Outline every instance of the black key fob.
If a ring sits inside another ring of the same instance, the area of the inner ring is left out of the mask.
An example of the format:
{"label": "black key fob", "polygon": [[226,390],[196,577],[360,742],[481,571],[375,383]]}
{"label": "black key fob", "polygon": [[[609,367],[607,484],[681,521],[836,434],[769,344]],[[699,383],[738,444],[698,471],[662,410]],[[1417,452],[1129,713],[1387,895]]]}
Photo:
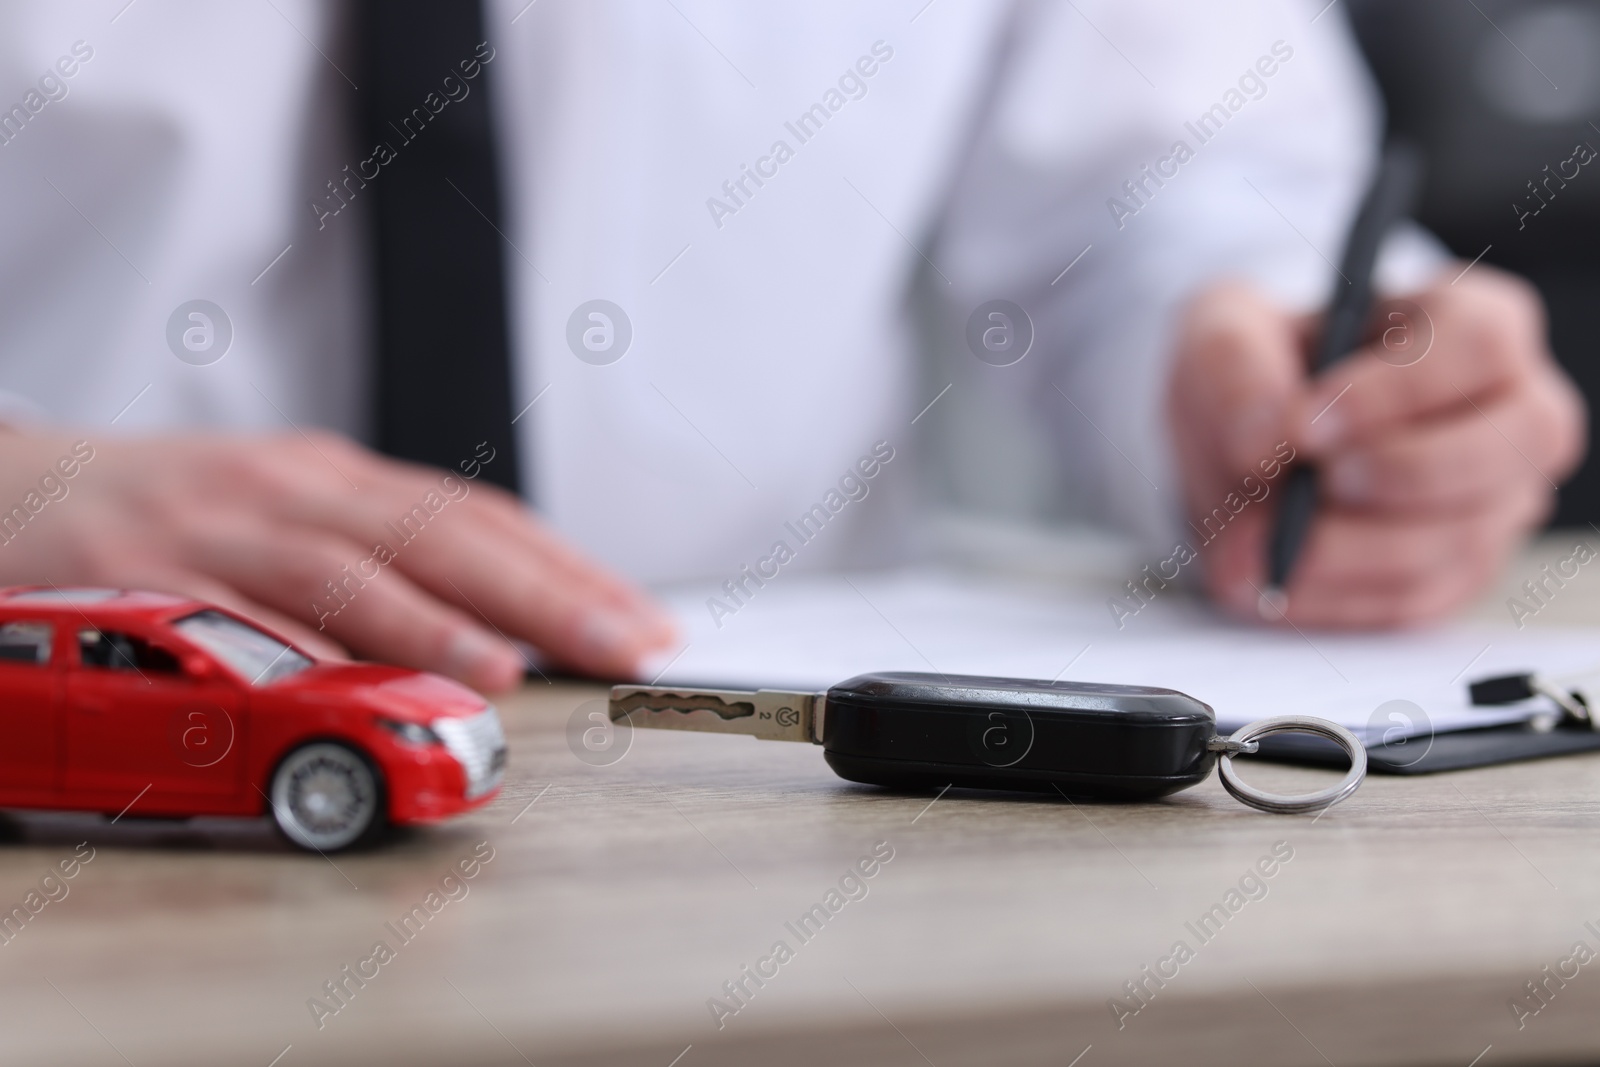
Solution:
{"label": "black key fob", "polygon": [[1202,782],[1213,771],[1216,756],[1207,746],[1216,733],[1213,709],[1190,695],[1162,688],[885,671],[857,676],[826,690],[821,737],[827,763],[842,777],[855,782],[906,789],[956,787],[1065,793],[1073,797],[1137,800],[1162,796]]}
{"label": "black key fob", "polygon": [[[769,689],[743,690],[618,685],[611,690],[609,718],[649,728],[739,734],[764,739],[821,744],[828,765],[846,780],[906,790],[966,788],[1052,793],[1068,797],[1143,801],[1199,784],[1220,764],[1223,788],[1243,803],[1270,812],[1288,814],[1322,810],[1351,796],[1366,774],[1366,754],[1358,739],[1343,727],[1319,718],[1289,715],[1261,719],[1225,738],[1216,736],[1214,710],[1187,694],[1164,688],[906,672],[860,674],[821,693]],[[1310,733],[1338,743],[1350,755],[1351,768],[1339,785],[1293,797],[1269,793],[1244,784],[1231,764],[1233,755],[1255,752],[1260,738],[1290,732]]]}

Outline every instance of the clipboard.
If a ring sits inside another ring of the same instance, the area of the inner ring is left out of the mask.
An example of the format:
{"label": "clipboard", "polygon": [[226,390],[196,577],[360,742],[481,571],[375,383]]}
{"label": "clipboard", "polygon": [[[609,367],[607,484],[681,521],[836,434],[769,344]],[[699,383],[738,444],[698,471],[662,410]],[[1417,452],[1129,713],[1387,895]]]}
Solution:
{"label": "clipboard", "polygon": [[[1413,737],[1397,743],[1379,743],[1366,746],[1370,772],[1397,775],[1420,775],[1594,751],[1600,751],[1600,733],[1582,724],[1564,724],[1545,732],[1525,723],[1435,734],[1431,737]],[[1259,755],[1280,762],[1343,768],[1349,759],[1337,745],[1310,736],[1281,735],[1261,740]]]}

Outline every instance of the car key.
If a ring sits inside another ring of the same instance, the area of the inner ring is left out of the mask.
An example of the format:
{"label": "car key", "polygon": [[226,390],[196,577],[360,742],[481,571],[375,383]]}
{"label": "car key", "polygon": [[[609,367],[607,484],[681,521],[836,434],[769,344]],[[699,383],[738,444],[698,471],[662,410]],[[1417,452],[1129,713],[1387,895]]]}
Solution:
{"label": "car key", "polygon": [[[846,780],[901,789],[959,787],[1057,793],[1069,797],[1145,801],[1203,782],[1220,760],[1224,787],[1245,804],[1281,814],[1318,810],[1351,796],[1365,775],[1366,751],[1352,733],[1324,719],[1284,715],[1255,722],[1226,739],[1217,736],[1212,708],[1176,690],[1135,686],[902,672],[860,674],[821,693],[774,690],[731,690],[619,685],[610,690],[610,718],[640,727],[743,734],[766,740],[802,741],[821,745],[828,765]],[[1247,786],[1232,769],[1231,756],[1255,751],[1261,737],[1295,731],[1314,733],[1342,745],[1351,758],[1351,770],[1337,786],[1304,796],[1279,796]]]}

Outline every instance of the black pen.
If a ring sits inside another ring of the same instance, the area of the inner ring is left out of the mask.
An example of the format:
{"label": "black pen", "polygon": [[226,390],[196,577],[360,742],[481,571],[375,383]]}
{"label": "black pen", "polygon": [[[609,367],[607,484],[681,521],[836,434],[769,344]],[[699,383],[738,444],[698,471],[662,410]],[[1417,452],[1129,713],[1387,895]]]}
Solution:
{"label": "black pen", "polygon": [[[1420,152],[1408,141],[1389,142],[1350,232],[1324,326],[1310,364],[1312,376],[1318,375],[1354,352],[1360,344],[1373,298],[1373,270],[1382,241],[1394,225],[1410,214],[1420,183],[1422,164]],[[1302,463],[1289,471],[1283,491],[1283,500],[1268,548],[1268,586],[1259,608],[1264,618],[1284,614],[1288,580],[1312,521],[1317,493],[1315,469]]]}

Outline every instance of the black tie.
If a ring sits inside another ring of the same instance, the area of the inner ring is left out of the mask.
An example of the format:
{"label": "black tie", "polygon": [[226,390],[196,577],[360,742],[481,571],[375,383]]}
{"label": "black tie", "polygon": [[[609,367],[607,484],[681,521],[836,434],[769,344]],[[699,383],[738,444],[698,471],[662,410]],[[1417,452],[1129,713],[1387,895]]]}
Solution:
{"label": "black tie", "polygon": [[494,450],[492,461],[481,466],[485,478],[516,492],[521,488],[513,439],[511,383],[499,191],[488,92],[492,59],[479,0],[360,0],[360,38],[363,51],[361,171],[373,203],[377,328],[373,382],[377,446],[391,456],[460,471],[462,461],[485,459],[484,441]]}

